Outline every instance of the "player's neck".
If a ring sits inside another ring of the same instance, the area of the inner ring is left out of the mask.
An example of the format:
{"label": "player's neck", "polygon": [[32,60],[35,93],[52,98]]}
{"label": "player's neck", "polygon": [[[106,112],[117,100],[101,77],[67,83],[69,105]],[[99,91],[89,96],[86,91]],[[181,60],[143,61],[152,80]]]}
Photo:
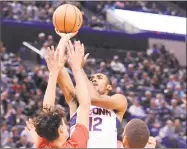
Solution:
{"label": "player's neck", "polygon": [[108,91],[107,91],[104,93],[99,95],[104,96],[108,95]]}
{"label": "player's neck", "polygon": [[58,148],[62,146],[66,141],[65,137],[59,137],[59,138],[52,142],[51,141],[51,145],[54,147],[57,147]]}

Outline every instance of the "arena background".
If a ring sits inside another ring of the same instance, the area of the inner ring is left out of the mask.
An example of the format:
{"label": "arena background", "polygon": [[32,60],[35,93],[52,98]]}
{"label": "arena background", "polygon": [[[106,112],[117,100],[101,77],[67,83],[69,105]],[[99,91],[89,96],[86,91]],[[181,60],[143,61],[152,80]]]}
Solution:
{"label": "arena background", "polygon": [[[151,135],[157,138],[157,148],[186,148],[186,108],[187,110],[186,85],[187,78],[186,71],[186,45],[185,41],[186,31],[186,17],[185,2],[155,2],[151,1],[147,2],[141,1],[117,1],[113,2],[108,1],[100,2],[83,1],[79,2],[59,1],[54,2],[50,1],[43,2],[39,1],[28,2],[24,1],[10,2],[0,2],[1,20],[1,39],[2,43],[1,52],[1,147],[5,147],[10,148],[14,147],[21,148],[28,148],[33,147],[30,138],[24,129],[25,121],[30,117],[38,112],[42,102],[48,78],[48,71],[45,64],[45,61],[32,51],[22,45],[22,41],[26,41],[44,52],[49,45],[56,45],[60,39],[55,33],[54,28],[51,22],[52,15],[56,7],[65,3],[70,3],[75,5],[83,11],[84,21],[83,26],[76,37],[72,40],[79,40],[85,44],[86,52],[90,53],[85,69],[89,76],[97,72],[101,72],[111,77],[113,84],[113,93],[122,93],[128,98],[128,109],[124,117],[123,126],[131,119],[136,118],[140,118],[144,120],[150,129]],[[63,94],[58,87],[57,92],[57,104],[66,111],[68,121],[68,107],[65,102]]]}

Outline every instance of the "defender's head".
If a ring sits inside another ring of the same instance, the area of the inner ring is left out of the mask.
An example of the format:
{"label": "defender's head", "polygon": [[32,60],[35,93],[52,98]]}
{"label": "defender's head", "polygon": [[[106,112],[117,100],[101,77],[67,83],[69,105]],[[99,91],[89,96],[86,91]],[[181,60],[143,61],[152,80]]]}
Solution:
{"label": "defender's head", "polygon": [[134,119],[130,121],[129,121],[125,127],[124,129],[123,138],[123,146],[126,148],[144,148],[146,145],[148,141],[150,134],[149,130],[145,122],[139,119]]}
{"label": "defender's head", "polygon": [[64,141],[66,141],[69,136],[69,134],[67,128],[67,127],[64,121],[64,116],[63,118],[62,114],[59,109],[54,108],[50,107],[44,107],[40,114],[36,117],[35,117],[33,121],[36,129],[37,134],[41,137],[44,138],[50,142],[52,142],[58,139],[60,139]]}
{"label": "defender's head", "polygon": [[101,95],[110,93],[112,90],[112,83],[108,76],[105,75],[101,73],[96,73],[98,74],[94,74],[90,79],[90,80],[92,83],[97,92]]}

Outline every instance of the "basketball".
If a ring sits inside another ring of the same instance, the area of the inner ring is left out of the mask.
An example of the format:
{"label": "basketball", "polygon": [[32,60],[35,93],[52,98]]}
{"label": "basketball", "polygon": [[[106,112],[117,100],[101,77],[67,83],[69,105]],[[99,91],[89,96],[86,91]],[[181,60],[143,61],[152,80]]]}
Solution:
{"label": "basketball", "polygon": [[81,11],[75,6],[70,4],[65,4],[60,6],[54,11],[53,16],[53,24],[56,29],[61,32],[65,33],[69,33],[78,31],[82,25],[83,19]]}

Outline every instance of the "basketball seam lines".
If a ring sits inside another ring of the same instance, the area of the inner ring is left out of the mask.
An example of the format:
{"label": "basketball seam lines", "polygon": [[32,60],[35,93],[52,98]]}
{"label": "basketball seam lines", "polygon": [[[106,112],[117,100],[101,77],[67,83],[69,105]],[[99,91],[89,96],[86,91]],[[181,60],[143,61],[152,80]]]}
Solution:
{"label": "basketball seam lines", "polygon": [[64,23],[64,29],[65,33],[67,33],[65,27],[66,14],[66,9],[67,11],[68,3],[65,10]]}
{"label": "basketball seam lines", "polygon": [[58,24],[57,22],[56,24],[56,13],[55,15],[55,27],[56,25],[58,32],[59,30],[57,23]]}
{"label": "basketball seam lines", "polygon": [[76,11],[75,6],[73,6],[75,13],[76,17],[75,18],[75,22],[73,28],[70,32],[72,32],[75,26],[77,19],[77,15]]}

